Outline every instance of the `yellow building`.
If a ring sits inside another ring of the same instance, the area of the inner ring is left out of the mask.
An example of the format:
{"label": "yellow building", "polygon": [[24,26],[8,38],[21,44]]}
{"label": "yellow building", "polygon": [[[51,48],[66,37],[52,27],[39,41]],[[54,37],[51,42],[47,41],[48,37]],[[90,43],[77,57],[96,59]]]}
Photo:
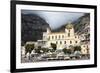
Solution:
{"label": "yellow building", "polygon": [[63,32],[50,32],[52,31],[48,28],[47,27],[47,31],[43,33],[43,41],[47,42],[46,43],[46,47],[47,45],[49,49],[51,47],[51,43],[55,43],[57,45],[57,49],[60,49],[67,48],[71,45],[75,46],[76,45],[80,45],[80,40],[78,35],[74,32],[74,28],[73,24],[69,23],[68,23],[65,28],[65,31]]}

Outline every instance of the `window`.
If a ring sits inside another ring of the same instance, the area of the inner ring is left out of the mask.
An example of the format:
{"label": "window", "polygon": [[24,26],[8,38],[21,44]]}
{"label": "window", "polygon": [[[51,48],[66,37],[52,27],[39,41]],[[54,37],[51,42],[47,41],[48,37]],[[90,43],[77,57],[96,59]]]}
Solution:
{"label": "window", "polygon": [[62,35],[62,38],[64,38],[64,35]]}
{"label": "window", "polygon": [[66,44],[66,41],[64,41],[64,44]]}
{"label": "window", "polygon": [[48,36],[48,40],[50,40],[50,36]]}
{"label": "window", "polygon": [[70,33],[68,33],[68,37],[70,37]]}
{"label": "window", "polygon": [[61,44],[62,44],[61,40],[60,43]]}
{"label": "window", "polygon": [[77,41],[74,42],[77,43]]}
{"label": "window", "polygon": [[57,36],[55,36],[55,39],[57,39]]}
{"label": "window", "polygon": [[60,40],[60,36],[59,34],[59,38]]}
{"label": "window", "polygon": [[52,36],[52,39],[54,39],[54,36]]}
{"label": "window", "polygon": [[76,35],[75,38],[77,38]]}
{"label": "window", "polygon": [[72,41],[70,41],[70,44],[72,44]]}

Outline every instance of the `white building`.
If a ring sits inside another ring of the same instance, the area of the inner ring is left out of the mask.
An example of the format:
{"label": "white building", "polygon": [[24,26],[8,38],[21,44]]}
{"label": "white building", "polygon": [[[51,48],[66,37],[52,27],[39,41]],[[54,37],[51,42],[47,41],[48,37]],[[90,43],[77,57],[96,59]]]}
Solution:
{"label": "white building", "polygon": [[85,38],[81,36],[84,36],[82,35],[78,36],[80,35],[76,35],[78,34],[74,32],[74,28],[73,24],[70,23],[66,25],[65,30],[64,32],[53,32],[49,29],[51,28],[47,28],[47,31],[45,32],[43,32],[43,39],[39,40],[36,41],[38,42],[29,41],[25,43],[28,44],[34,44],[36,49],[39,45],[40,46],[46,48],[50,48],[48,49],[52,48],[51,45],[51,43],[55,43],[57,45],[57,49],[64,49],[62,48],[70,49],[69,45],[70,46],[81,46],[81,53],[84,54],[89,54],[90,49],[90,45],[88,41],[88,44],[85,40],[85,42],[81,42],[86,39]]}
{"label": "white building", "polygon": [[82,43],[81,46],[81,50],[82,54],[90,54],[90,43],[88,42],[84,42],[86,43]]}
{"label": "white building", "polygon": [[60,49],[67,48],[71,45],[75,46],[76,45],[80,45],[80,41],[79,37],[74,31],[74,26],[70,23],[69,22],[67,26],[66,24],[65,31],[63,32],[50,32],[52,31],[48,28],[47,27],[47,31],[43,33],[43,42],[44,40],[47,47],[48,45],[49,49],[51,47],[51,43],[55,43],[57,45],[57,49]]}

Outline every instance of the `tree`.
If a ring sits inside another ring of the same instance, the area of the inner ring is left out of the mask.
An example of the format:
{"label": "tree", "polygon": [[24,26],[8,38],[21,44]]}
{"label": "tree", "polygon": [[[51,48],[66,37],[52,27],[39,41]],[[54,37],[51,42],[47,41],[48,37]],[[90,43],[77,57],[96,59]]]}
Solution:
{"label": "tree", "polygon": [[48,52],[50,50],[47,48],[41,48],[41,49],[43,52],[44,53]]}
{"label": "tree", "polygon": [[37,50],[36,48],[35,51],[36,53],[40,54],[48,52],[50,50],[47,48],[41,48],[41,46],[38,46]]}
{"label": "tree", "polygon": [[81,51],[81,46],[75,46],[74,49],[74,51]]}
{"label": "tree", "polygon": [[71,49],[67,49],[67,53],[70,54],[71,54]]}
{"label": "tree", "polygon": [[71,49],[67,49],[65,47],[62,51],[65,53],[63,54],[71,54]]}
{"label": "tree", "polygon": [[77,59],[81,57],[81,46],[74,46],[74,54]]}
{"label": "tree", "polygon": [[67,53],[67,49],[65,48],[61,50],[64,52],[65,55]]}
{"label": "tree", "polygon": [[71,51],[71,53],[74,53],[74,46],[70,45],[69,48]]}
{"label": "tree", "polygon": [[35,49],[35,53],[41,54],[41,50],[40,52],[41,48],[41,45],[40,47],[39,45],[37,49]]}
{"label": "tree", "polygon": [[[28,52],[30,53],[28,54],[32,54],[31,53],[34,48],[34,44],[26,44],[25,47],[25,57]],[[30,55],[29,57],[30,60]]]}
{"label": "tree", "polygon": [[29,45],[30,44],[28,44],[26,45],[25,46],[25,57],[27,53],[28,53]]}
{"label": "tree", "polygon": [[54,52],[55,52],[57,47],[56,44],[52,43],[51,42],[51,46],[53,49],[49,51]]}

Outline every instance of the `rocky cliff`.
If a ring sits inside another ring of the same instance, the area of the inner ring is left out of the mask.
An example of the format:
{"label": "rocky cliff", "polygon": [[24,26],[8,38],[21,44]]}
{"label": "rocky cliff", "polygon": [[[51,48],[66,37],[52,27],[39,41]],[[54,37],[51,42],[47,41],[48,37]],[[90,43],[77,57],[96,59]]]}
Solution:
{"label": "rocky cliff", "polygon": [[44,31],[45,32],[47,27],[49,27],[49,25],[45,20],[38,16],[34,14],[21,14],[21,21],[22,19],[21,24],[21,37],[22,45],[26,43],[28,41],[36,41],[40,39],[42,39],[42,35]]}

